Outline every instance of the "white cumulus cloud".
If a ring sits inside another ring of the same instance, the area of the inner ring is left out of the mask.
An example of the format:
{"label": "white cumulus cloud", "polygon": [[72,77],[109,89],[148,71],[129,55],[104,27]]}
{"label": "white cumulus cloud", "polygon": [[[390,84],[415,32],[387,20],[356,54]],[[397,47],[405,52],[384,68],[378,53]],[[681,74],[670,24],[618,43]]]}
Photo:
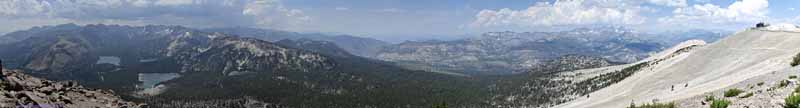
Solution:
{"label": "white cumulus cloud", "polygon": [[764,21],[769,17],[765,15],[768,13],[768,0],[739,0],[730,5],[726,7],[721,7],[717,5],[710,4],[694,5],[690,7],[681,8],[677,8],[672,12],[673,16],[664,17],[659,19],[660,23],[681,24],[752,24],[756,22]]}
{"label": "white cumulus cloud", "polygon": [[77,22],[100,22],[104,23],[111,22],[133,22],[149,24],[167,24],[207,26],[247,26],[280,28],[301,25],[308,22],[312,19],[301,10],[284,7],[280,0],[275,0],[0,0],[0,19],[7,21],[16,21],[22,19],[48,19],[71,20]]}
{"label": "white cumulus cloud", "polygon": [[666,6],[679,7],[683,7],[688,6],[687,1],[688,0],[649,0],[650,3],[658,5]]}
{"label": "white cumulus cloud", "polygon": [[633,5],[623,4],[627,1],[613,1],[615,0],[605,1],[563,0],[558,0],[553,3],[542,2],[523,10],[515,10],[506,8],[497,10],[481,10],[476,16],[476,20],[469,24],[474,27],[508,26],[521,26],[525,27],[546,26],[565,26],[580,25],[603,24],[642,24],[647,18],[640,15],[641,8]]}
{"label": "white cumulus cloud", "polygon": [[158,0],[154,3],[157,5],[185,5],[192,4],[196,1],[194,0]]}

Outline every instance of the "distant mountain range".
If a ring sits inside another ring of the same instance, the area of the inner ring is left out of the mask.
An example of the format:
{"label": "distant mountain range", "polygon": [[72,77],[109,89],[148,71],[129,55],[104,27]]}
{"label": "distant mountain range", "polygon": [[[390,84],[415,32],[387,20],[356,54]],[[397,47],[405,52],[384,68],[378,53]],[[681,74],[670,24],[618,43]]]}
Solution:
{"label": "distant mountain range", "polygon": [[330,42],[342,48],[348,52],[359,56],[399,63],[403,67],[416,70],[436,71],[446,73],[478,75],[487,74],[499,74],[522,73],[530,69],[539,68],[544,61],[552,60],[565,55],[580,55],[600,57],[616,63],[627,63],[646,57],[653,52],[680,42],[692,39],[700,39],[711,42],[730,34],[726,31],[704,30],[670,31],[655,34],[651,33],[642,33],[622,27],[610,27],[580,28],[568,31],[554,32],[491,32],[475,37],[446,41],[431,40],[427,41],[408,41],[398,44],[394,44],[374,39],[344,35],[331,35],[308,33],[302,33],[274,30],[238,27],[218,28],[204,29],[203,31],[224,33],[276,42],[283,40],[295,40],[304,39]]}
{"label": "distant mountain range", "polygon": [[379,52],[375,58],[384,60],[410,64],[425,64],[435,69],[453,72],[461,72],[465,74],[505,74],[527,72],[528,69],[535,68],[546,61],[572,54],[601,57],[612,62],[628,63],[647,57],[650,52],[658,51],[667,46],[668,42],[653,39],[647,34],[640,33],[620,27],[606,27],[602,28],[584,28],[559,32],[490,32],[478,37],[451,41],[427,41],[409,42],[388,46]]}
{"label": "distant mountain range", "polygon": [[702,40],[711,43],[715,42],[721,39],[733,34],[734,33],[733,31],[719,30],[706,30],[695,29],[691,30],[670,31],[653,34],[651,35],[655,35],[651,38],[654,40],[659,40],[670,45],[676,45],[681,42],[684,42],[690,40]]}
{"label": "distant mountain range", "polygon": [[[553,95],[572,95],[551,91],[557,89],[534,87],[530,84],[563,84],[549,76],[561,74],[565,71],[612,66],[640,60],[676,42],[691,39],[717,40],[726,34],[719,32],[699,30],[691,31],[677,31],[658,34],[646,34],[619,27],[586,28],[557,32],[490,32],[477,37],[446,41],[409,41],[398,44],[392,44],[374,39],[344,35],[308,34],[276,30],[235,27],[230,28],[195,29],[178,26],[128,26],[95,24],[82,26],[73,24],[37,27],[0,36],[0,57],[8,67],[23,70],[29,74],[54,80],[76,80],[91,88],[111,89],[126,99],[142,102],[154,107],[242,107],[239,103],[278,107],[394,107],[399,106],[422,107],[445,104],[456,107],[482,107],[517,106],[522,102],[529,104],[545,104],[563,100]],[[511,101],[501,101],[518,95],[533,96]],[[573,88],[569,93],[587,93]],[[507,75],[513,73],[528,73],[525,75]],[[668,35],[681,35],[668,38],[660,38]],[[587,85],[575,85],[567,87],[582,87]]]}
{"label": "distant mountain range", "polygon": [[210,32],[177,26],[159,26],[79,25],[68,24],[55,26],[40,27],[8,34],[2,37],[21,37],[0,45],[0,56],[9,68],[26,70],[29,74],[55,80],[77,80],[88,87],[112,89],[127,99],[146,103],[153,107],[243,107],[236,103],[244,102],[277,107],[393,107],[397,106],[426,107],[441,103],[449,103],[453,106],[473,107],[488,106],[484,101],[488,95],[484,88],[487,82],[462,77],[410,70],[396,66],[392,63],[355,56],[333,42],[319,41],[305,38],[285,39],[276,43],[255,38],[239,37],[219,32]]}

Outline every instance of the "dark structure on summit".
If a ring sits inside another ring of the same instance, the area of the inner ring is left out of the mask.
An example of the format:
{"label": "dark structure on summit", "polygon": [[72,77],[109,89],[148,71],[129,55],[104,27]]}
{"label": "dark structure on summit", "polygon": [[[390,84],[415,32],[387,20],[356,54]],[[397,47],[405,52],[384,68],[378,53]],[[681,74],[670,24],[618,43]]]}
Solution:
{"label": "dark structure on summit", "polygon": [[761,28],[769,26],[769,24],[762,22],[756,24],[756,28]]}

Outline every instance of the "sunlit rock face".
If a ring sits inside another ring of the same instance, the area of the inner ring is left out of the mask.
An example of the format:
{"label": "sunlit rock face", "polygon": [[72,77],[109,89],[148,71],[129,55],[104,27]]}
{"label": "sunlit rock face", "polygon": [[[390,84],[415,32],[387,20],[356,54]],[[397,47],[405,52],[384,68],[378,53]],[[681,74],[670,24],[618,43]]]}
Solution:
{"label": "sunlit rock face", "polygon": [[29,64],[26,65],[26,68],[31,69],[37,71],[48,70],[52,70],[53,72],[64,71],[65,68],[71,68],[70,65],[81,64],[81,62],[90,59],[89,52],[90,46],[86,41],[78,39],[73,37],[62,36],[54,39],[44,40],[53,44],[44,44],[43,46],[34,48],[33,55],[34,57]]}

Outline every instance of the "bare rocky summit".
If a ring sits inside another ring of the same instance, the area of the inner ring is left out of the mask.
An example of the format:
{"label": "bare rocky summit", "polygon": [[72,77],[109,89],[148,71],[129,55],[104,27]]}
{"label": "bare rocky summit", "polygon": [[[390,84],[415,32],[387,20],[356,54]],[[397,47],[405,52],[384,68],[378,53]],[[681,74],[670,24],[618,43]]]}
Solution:
{"label": "bare rocky summit", "polygon": [[0,82],[0,108],[84,108],[138,108],[144,105],[123,100],[119,97],[113,94],[113,91],[103,90],[96,90],[82,87],[73,81],[64,81],[58,82],[37,78],[24,74],[20,71],[16,70],[3,70]]}

